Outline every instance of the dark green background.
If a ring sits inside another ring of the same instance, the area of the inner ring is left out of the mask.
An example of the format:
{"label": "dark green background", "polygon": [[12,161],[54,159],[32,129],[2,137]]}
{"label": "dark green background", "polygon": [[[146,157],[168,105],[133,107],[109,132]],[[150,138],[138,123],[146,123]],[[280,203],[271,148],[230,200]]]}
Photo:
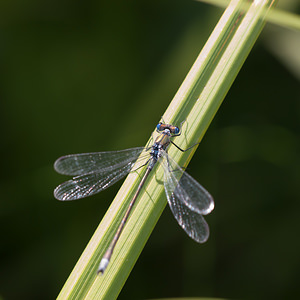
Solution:
{"label": "dark green background", "polygon": [[[96,196],[78,202],[62,203],[53,199],[53,189],[66,178],[55,173],[53,167],[54,160],[63,154],[122,149],[144,145],[174,95],[222,13],[222,10],[192,1],[60,1],[9,1],[1,4],[0,26],[1,168],[0,195],[1,232],[0,299],[52,299],[56,297],[117,191],[120,183]],[[122,291],[118,299],[143,299],[164,297],[197,296],[267,299],[287,299],[299,293],[300,262],[299,223],[300,204],[299,179],[299,137],[300,95],[299,82],[280,61],[266,50],[264,40],[268,33],[266,29],[251,53],[210,127],[188,168],[188,172],[206,187],[215,198],[216,206],[214,212],[206,217],[211,229],[211,236],[207,243],[200,245],[189,239],[176,223],[168,208],[164,212]]]}

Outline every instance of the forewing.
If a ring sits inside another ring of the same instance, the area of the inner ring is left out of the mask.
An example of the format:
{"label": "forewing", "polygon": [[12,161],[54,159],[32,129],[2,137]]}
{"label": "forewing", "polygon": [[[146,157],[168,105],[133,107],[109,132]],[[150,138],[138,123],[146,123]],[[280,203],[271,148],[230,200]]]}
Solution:
{"label": "forewing", "polygon": [[212,196],[193,178],[188,174],[182,170],[176,162],[164,151],[162,159],[162,163],[164,168],[165,179],[164,180],[165,189],[168,199],[176,198],[176,202],[180,202],[190,210],[198,214],[204,215],[208,214],[213,210],[214,206],[214,202]]}
{"label": "forewing", "polygon": [[129,163],[136,160],[143,150],[143,147],[134,148],[118,151],[100,152],[77,154],[67,155],[59,158],[55,161],[54,168],[58,173],[66,175],[76,176],[85,174],[93,172],[99,172],[100,170],[107,169],[114,170],[120,168],[125,164]]}
{"label": "forewing", "polygon": [[131,170],[135,162],[135,160],[124,165],[119,165],[119,167],[112,169],[108,167],[97,172],[93,172],[78,176],[75,177],[71,180],[65,182],[58,186],[54,191],[54,197],[59,200],[64,201],[76,200],[78,199],[87,197],[96,194],[110,186],[122,178],[131,171]]}

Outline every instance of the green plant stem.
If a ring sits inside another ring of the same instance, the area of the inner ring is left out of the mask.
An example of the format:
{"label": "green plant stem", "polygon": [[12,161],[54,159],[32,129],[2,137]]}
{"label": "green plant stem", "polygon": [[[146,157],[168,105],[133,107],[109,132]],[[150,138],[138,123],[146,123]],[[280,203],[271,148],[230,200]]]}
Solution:
{"label": "green plant stem", "polygon": [[[178,124],[183,120],[185,120],[182,130],[182,135],[176,139],[176,143],[182,148],[186,148],[196,142],[200,141],[222,102],[226,94],[263,27],[266,11],[274,2],[270,0],[261,1],[255,5],[251,5],[245,13],[241,13],[242,0],[235,0],[230,3],[177,93],[163,116],[164,120],[169,123]],[[115,299],[119,293],[163,210],[166,205],[166,199],[163,186],[161,182],[163,177],[162,167],[156,167],[150,174],[117,244],[110,263],[103,276],[97,276],[96,271],[101,258],[111,240],[144,171],[144,167],[130,174],[125,181],[66,282],[57,299]],[[181,165],[187,165],[195,150],[195,149],[183,154],[170,146],[170,155]]]}
{"label": "green plant stem", "polygon": [[[270,12],[267,17],[267,21],[273,24],[295,30],[300,30],[300,16],[289,12],[284,11],[279,9],[273,8]],[[202,2],[220,7],[225,8],[227,7],[230,1],[231,0],[198,0],[196,1]],[[242,9],[245,11],[247,9],[246,6]],[[246,3],[246,5],[250,5]]]}

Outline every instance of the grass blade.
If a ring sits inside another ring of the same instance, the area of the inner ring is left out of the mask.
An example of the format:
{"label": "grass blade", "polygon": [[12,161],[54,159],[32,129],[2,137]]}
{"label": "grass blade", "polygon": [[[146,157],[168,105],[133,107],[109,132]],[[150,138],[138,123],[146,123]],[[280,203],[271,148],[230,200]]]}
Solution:
{"label": "grass blade", "polygon": [[[289,12],[274,8],[270,12],[267,17],[267,21],[276,25],[296,30],[300,30],[300,16]],[[230,1],[231,0],[198,0],[198,1],[224,8],[226,8]],[[246,11],[246,5],[245,7],[244,11],[245,9]],[[249,4],[244,4],[247,5]]]}
{"label": "grass blade", "polygon": [[[241,6],[244,1],[234,0],[229,5],[174,98],[163,116],[164,120],[169,123],[179,124],[182,120],[186,120],[182,130],[183,134],[175,141],[180,147],[184,148],[200,141],[222,102],[233,81],[250,51],[264,25],[264,18],[268,8],[274,3],[270,0],[257,1],[249,7],[247,11],[241,14]],[[166,204],[163,185],[158,183],[164,174],[159,166],[149,176],[114,251],[111,262],[103,276],[97,276],[96,271],[101,257],[105,251],[122,217],[144,171],[143,169],[133,173],[128,176],[110,207],[70,275],[57,299],[115,299],[119,293]],[[187,165],[195,149],[187,153],[181,153],[170,146],[170,155],[181,165]]]}

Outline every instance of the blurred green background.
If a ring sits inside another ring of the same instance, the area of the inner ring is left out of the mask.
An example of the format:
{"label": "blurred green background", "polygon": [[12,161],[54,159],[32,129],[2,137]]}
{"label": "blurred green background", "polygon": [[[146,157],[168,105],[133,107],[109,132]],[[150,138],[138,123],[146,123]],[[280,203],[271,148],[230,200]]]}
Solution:
{"label": "blurred green background", "polygon": [[[15,1],[0,3],[0,51],[1,171],[0,192],[1,234],[0,299],[55,299],[122,182],[96,196],[79,201],[62,203],[53,198],[53,189],[66,178],[53,172],[54,160],[64,154],[122,149],[144,145],[180,85],[224,10],[192,1],[175,0],[157,1]],[[141,299],[189,296],[268,299],[286,299],[299,295],[300,259],[299,229],[300,199],[299,126],[300,108],[299,69],[293,60],[293,56],[284,52],[292,49],[299,53],[294,32],[268,24],[250,55],[210,127],[188,168],[188,172],[206,187],[215,198],[216,206],[214,212],[206,217],[211,229],[211,236],[207,243],[200,245],[191,240],[176,223],[169,210],[165,210],[118,299]]]}

